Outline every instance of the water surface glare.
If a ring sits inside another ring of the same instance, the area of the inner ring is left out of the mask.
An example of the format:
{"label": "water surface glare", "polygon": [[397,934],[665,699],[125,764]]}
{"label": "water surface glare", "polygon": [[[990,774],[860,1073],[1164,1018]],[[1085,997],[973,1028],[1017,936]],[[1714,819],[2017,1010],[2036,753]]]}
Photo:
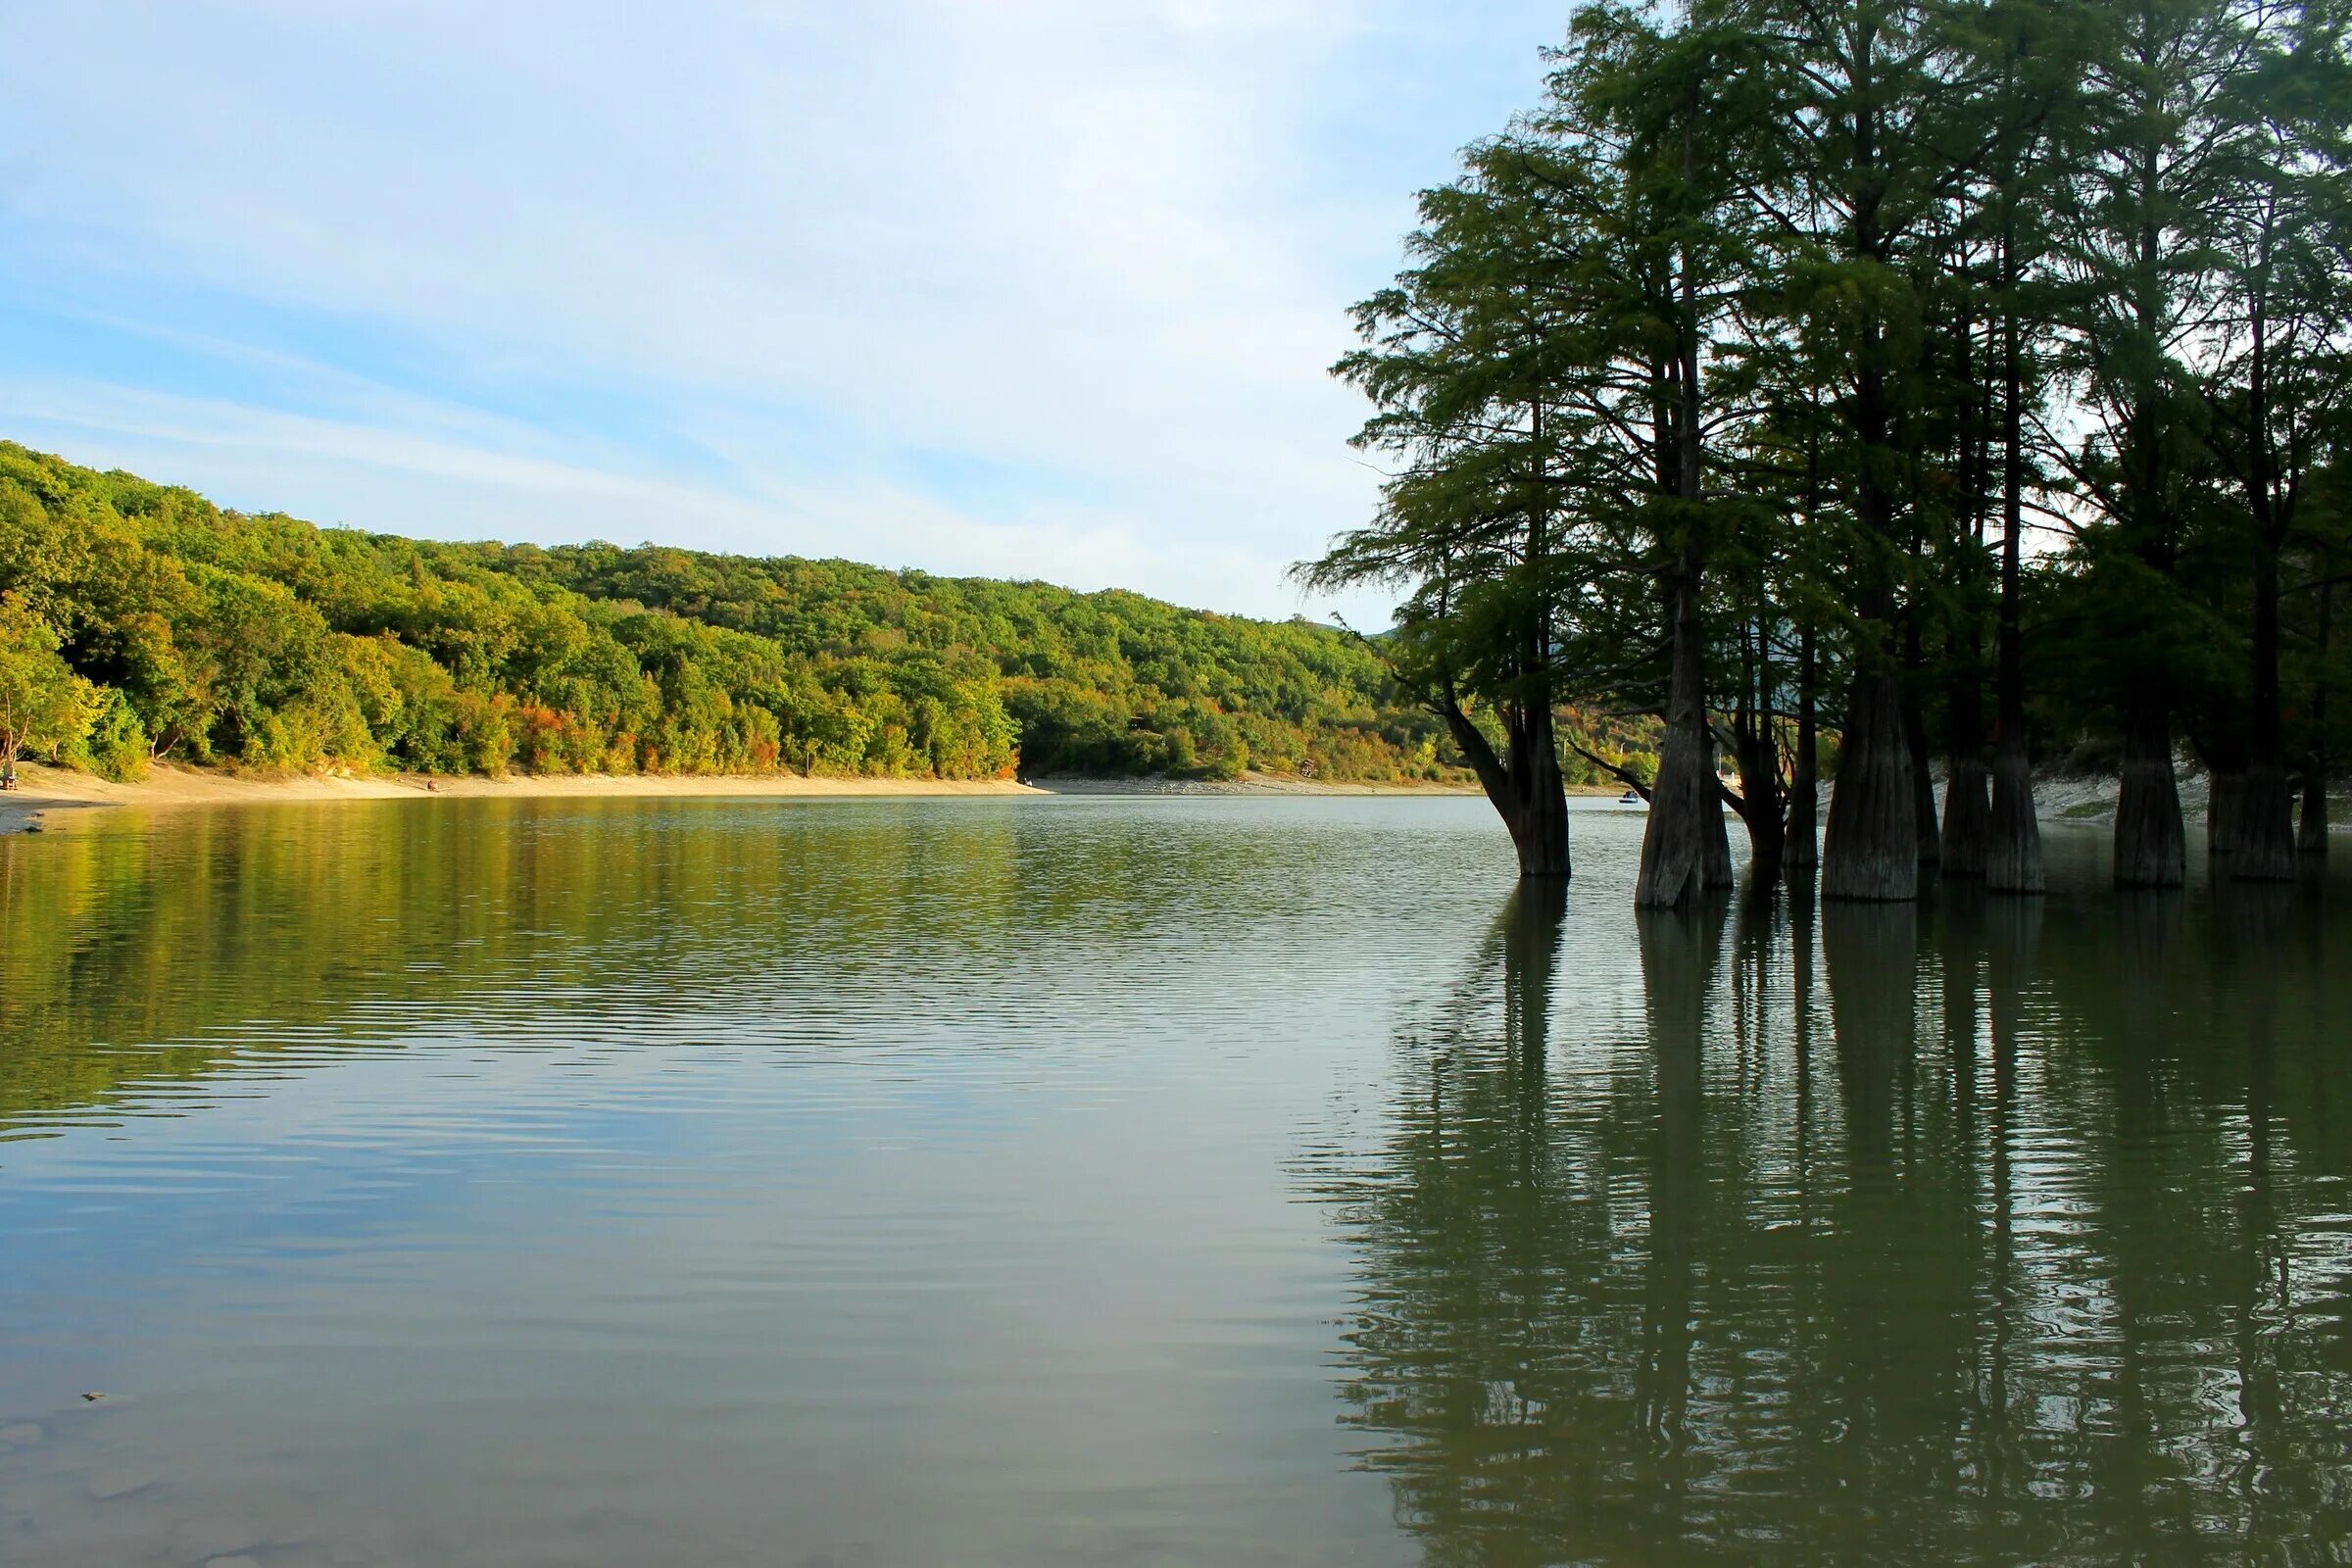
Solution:
{"label": "water surface glare", "polygon": [[1508,844],[1475,799],[980,799],[888,802],[429,801],[112,815],[0,850],[0,1564],[1522,1564],[1712,1561],[2307,1562],[2352,1560],[2352,921],[2343,878],[2121,898],[2104,890],[2096,836],[2058,832],[2047,905],[1947,888],[1917,909],[1737,904],[1638,919],[1629,903],[1642,819],[1603,806],[1576,812],[1578,879],[1562,899],[1512,892]]}

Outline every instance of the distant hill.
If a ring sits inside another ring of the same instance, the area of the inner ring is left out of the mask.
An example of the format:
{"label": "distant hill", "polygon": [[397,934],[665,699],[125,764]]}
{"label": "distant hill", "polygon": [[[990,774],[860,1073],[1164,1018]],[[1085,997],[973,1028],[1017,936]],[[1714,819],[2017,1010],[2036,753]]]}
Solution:
{"label": "distant hill", "polygon": [[196,494],[0,443],[0,587],[56,632],[63,659],[81,679],[86,724],[51,747],[67,760],[121,775],[152,756],[279,770],[336,765],[438,771],[761,771],[979,778],[1014,771],[1229,777],[1247,768],[1351,780],[1449,776],[1454,760],[1434,719],[1398,700],[1377,656],[1340,629],[1190,612],[1129,592],[1082,594],[1041,583],[936,577],[835,561],[710,555],[660,547],[443,544],[220,510]]}

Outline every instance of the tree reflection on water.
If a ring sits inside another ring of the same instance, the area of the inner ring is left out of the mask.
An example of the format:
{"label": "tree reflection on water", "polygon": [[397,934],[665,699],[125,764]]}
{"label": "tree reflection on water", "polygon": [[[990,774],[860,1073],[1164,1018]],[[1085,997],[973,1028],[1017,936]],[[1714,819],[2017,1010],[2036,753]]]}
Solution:
{"label": "tree reflection on water", "polygon": [[1352,1175],[1320,1183],[1356,1261],[1356,1293],[1338,1361],[1361,1463],[1390,1477],[1398,1519],[1433,1562],[1656,1561],[1740,1553],[1879,1560],[2335,1560],[2351,1526],[2342,1409],[2352,1408],[2345,1190],[2352,1157],[2335,1106],[2350,1093],[2339,1016],[2344,963],[2318,891],[2237,887],[2053,907],[1956,888],[1935,905],[1716,905],[1640,917],[1638,1008],[1563,1004],[1561,977],[1605,960],[1563,942],[1565,903],[1529,889],[1513,895],[1451,996],[1399,1030],[1399,1087],[1387,1139]]}

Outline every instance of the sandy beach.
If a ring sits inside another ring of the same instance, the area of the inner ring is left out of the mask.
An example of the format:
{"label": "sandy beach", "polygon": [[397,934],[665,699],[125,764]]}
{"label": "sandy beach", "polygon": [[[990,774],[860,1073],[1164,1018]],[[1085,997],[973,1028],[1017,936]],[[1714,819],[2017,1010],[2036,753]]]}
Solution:
{"label": "sandy beach", "polygon": [[1144,795],[1231,796],[1298,795],[1304,796],[1478,795],[1476,783],[1329,781],[1245,772],[1240,778],[1225,780],[1168,778],[1163,776],[1117,777],[1040,776],[1031,781],[1038,792],[1054,794],[1125,796]]}
{"label": "sandy beach", "polygon": [[119,784],[68,769],[19,762],[20,790],[0,796],[0,833],[57,829],[84,810],[113,807],[159,808],[398,799],[431,795],[441,798],[809,798],[1095,795],[1366,795],[1477,793],[1472,784],[1329,782],[1263,775],[1224,781],[1163,779],[1042,778],[1029,785],[1007,780],[954,781],[927,779],[811,777],[790,773],[749,776],[530,775],[432,777],[414,774],[266,777],[160,764],[140,783]]}
{"label": "sandy beach", "polygon": [[56,827],[82,810],[112,807],[156,808],[441,797],[684,798],[689,797],[795,798],[1032,795],[1046,793],[1008,780],[961,781],[869,778],[827,778],[786,774],[742,776],[506,775],[502,777],[399,775],[261,777],[160,764],[140,783],[115,784],[78,771],[19,762],[20,790],[0,796],[0,833]]}
{"label": "sandy beach", "polygon": [[[1032,781],[810,777],[791,773],[754,776],[510,775],[504,777],[397,775],[308,775],[274,778],[160,764],[139,784],[116,784],[76,771],[20,762],[21,790],[0,796],[0,834],[62,827],[80,811],[105,806],[158,808],[438,797],[574,798],[822,798],[1058,795],[1313,796],[1476,795],[1477,786],[1465,783],[1329,781],[1254,773],[1231,780],[1043,776]],[[2035,780],[2037,812],[2047,823],[2102,827],[2111,821],[2116,784],[2112,778],[2044,776]],[[2205,781],[2201,773],[2184,769],[2180,783],[2184,812],[2193,821],[2202,818]],[[1615,796],[1613,786],[1571,789],[1577,795]]]}

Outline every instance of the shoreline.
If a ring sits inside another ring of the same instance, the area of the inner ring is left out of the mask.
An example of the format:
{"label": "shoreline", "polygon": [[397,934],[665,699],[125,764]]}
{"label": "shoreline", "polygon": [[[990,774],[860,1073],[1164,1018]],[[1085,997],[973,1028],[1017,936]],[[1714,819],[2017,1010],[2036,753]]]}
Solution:
{"label": "shoreline", "polygon": [[66,768],[20,761],[20,789],[0,797],[0,834],[52,831],[79,813],[124,808],[147,809],[430,798],[845,799],[866,798],[1222,795],[1369,796],[1476,794],[1476,785],[1304,780],[1251,774],[1232,781],[1043,777],[1030,784],[1004,779],[829,778],[788,773],[758,775],[508,774],[503,776],[396,774],[257,777],[172,764],[156,764],[144,781],[122,785]]}
{"label": "shoreline", "polygon": [[[139,784],[115,784],[88,774],[39,763],[19,762],[20,790],[0,796],[0,834],[52,831],[85,811],[124,807],[144,809],[423,798],[850,799],[950,797],[1477,797],[1475,782],[1320,780],[1253,773],[1230,780],[1042,775],[1030,781],[816,777],[791,773],[737,775],[509,774],[504,776],[397,774],[261,777],[161,763]],[[2043,775],[2034,779],[2036,814],[2045,827],[2105,828],[2111,825],[2117,780],[2103,775]],[[2203,816],[2206,779],[2184,768],[2180,778],[2183,816],[2191,826]],[[1572,787],[1571,796],[1615,797],[1614,786]]]}
{"label": "shoreline", "polygon": [[1165,776],[1095,777],[1072,775],[1037,775],[1030,780],[1034,793],[1081,796],[1296,796],[1326,797],[1480,795],[1478,784],[1424,781],[1319,780],[1245,772],[1240,778],[1227,780],[1170,778]]}
{"label": "shoreline", "polygon": [[[2045,827],[2082,828],[2112,832],[2121,787],[2120,778],[2112,774],[2065,774],[2053,772],[2034,776],[2034,787],[2037,820]],[[2184,827],[2189,834],[2193,851],[2210,807],[2210,776],[2198,767],[2177,762],[2176,783]],[[2332,834],[2352,830],[2345,808],[2352,804],[2334,788],[2329,789],[2329,829]],[[2299,812],[2299,800],[2290,808]],[[1937,785],[1939,803],[1943,785]]]}
{"label": "shoreline", "polygon": [[256,777],[159,763],[142,782],[122,785],[64,768],[19,762],[20,790],[0,797],[0,833],[51,830],[67,816],[118,808],[161,809],[246,805],[314,804],[368,800],[468,798],[828,798],[1035,795],[1047,793],[1012,781],[810,777],[797,774],[754,775],[428,775],[416,774]]}

